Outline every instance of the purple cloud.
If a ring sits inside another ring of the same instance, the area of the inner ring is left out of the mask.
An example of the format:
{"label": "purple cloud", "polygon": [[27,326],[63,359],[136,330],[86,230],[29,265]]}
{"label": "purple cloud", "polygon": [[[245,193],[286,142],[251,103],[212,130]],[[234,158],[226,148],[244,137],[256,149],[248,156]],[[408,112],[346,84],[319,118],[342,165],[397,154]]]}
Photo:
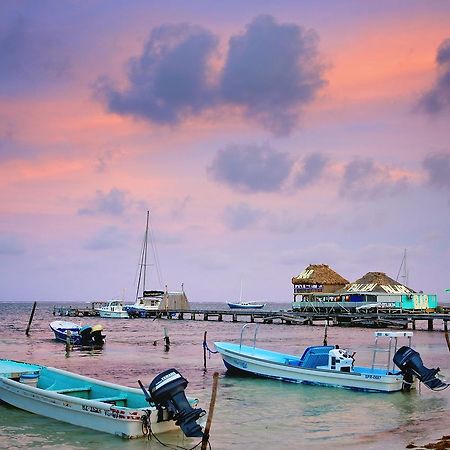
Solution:
{"label": "purple cloud", "polygon": [[125,233],[113,226],[109,226],[102,229],[94,236],[85,243],[84,248],[88,250],[107,250],[122,247],[127,240]]}
{"label": "purple cloud", "polygon": [[197,113],[210,106],[214,100],[212,90],[208,84],[208,60],[212,52],[216,48],[217,40],[210,32],[199,27],[183,24],[181,25],[165,25],[154,29],[145,45],[141,56],[130,59],[128,66],[128,87],[124,90],[118,90],[108,79],[100,79],[97,84],[97,93],[104,100],[109,111],[123,115],[129,115],[162,124],[176,124],[186,115]]}
{"label": "purple cloud", "polygon": [[312,101],[325,83],[323,76],[324,67],[318,61],[317,43],[318,37],[314,31],[306,30],[294,24],[278,24],[272,16],[258,16],[248,25],[245,34],[230,38],[229,49],[221,80],[221,90],[226,101],[244,107],[246,116],[254,119],[276,134],[288,134],[298,122],[300,109]]}
{"label": "purple cloud", "polygon": [[237,231],[245,229],[255,224],[263,217],[264,213],[260,209],[251,208],[248,204],[244,203],[240,203],[236,205],[230,205],[225,208],[224,212],[223,217],[225,224],[229,229]]}
{"label": "purple cloud", "polygon": [[302,188],[312,184],[320,179],[322,175],[327,164],[327,159],[322,155],[318,153],[314,153],[304,158],[302,170],[295,176],[294,183],[295,186]]}
{"label": "purple cloud", "polygon": [[441,153],[428,156],[423,160],[423,166],[427,172],[428,178],[428,184],[433,187],[445,189],[450,189],[450,153]]}
{"label": "purple cloud", "polygon": [[130,205],[130,201],[128,200],[128,196],[126,192],[113,187],[108,193],[104,193],[100,190],[96,192],[95,198],[90,202],[92,206],[79,209],[78,212],[79,215],[95,215],[99,214],[116,215],[122,215]]}
{"label": "purple cloud", "polygon": [[377,199],[398,194],[406,189],[408,184],[405,177],[397,179],[393,176],[389,168],[375,164],[370,158],[364,159],[357,158],[346,165],[344,174],[340,188],[340,196],[355,200],[364,200]]}
{"label": "purple cloud", "polygon": [[245,146],[241,145],[231,145],[218,151],[212,163],[207,170],[210,176],[215,180],[223,183],[234,189],[244,192],[272,192],[280,190],[284,182],[288,177],[290,173],[292,165],[292,161],[287,153],[276,151],[267,146],[249,145]]}
{"label": "purple cloud", "polygon": [[61,37],[37,24],[33,19],[14,11],[5,12],[5,16],[0,17],[0,91],[4,94],[13,94],[18,90],[34,87],[38,84],[51,83],[68,76],[70,64],[67,52],[63,51],[61,44]]}
{"label": "purple cloud", "polygon": [[447,39],[442,42],[437,51],[436,61],[438,72],[437,78],[432,88],[423,94],[418,103],[418,108],[430,114],[434,115],[445,112],[450,113],[450,39]]}

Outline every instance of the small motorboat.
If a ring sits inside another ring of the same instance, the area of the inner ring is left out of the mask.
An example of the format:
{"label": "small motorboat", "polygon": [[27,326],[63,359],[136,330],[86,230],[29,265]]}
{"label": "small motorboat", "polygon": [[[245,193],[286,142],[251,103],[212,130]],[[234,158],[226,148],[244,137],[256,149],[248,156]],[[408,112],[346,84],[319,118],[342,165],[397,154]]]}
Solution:
{"label": "small motorboat", "polygon": [[[436,376],[440,369],[429,369],[424,366],[419,354],[409,346],[404,346],[397,350],[397,339],[402,338],[408,338],[408,343],[411,343],[412,332],[389,332],[379,331],[375,332],[375,344],[372,365],[368,367],[354,365],[354,357],[347,351],[336,346],[323,345],[307,347],[301,356],[277,352],[256,347],[256,337],[258,326],[255,330],[253,346],[242,345],[243,332],[247,324],[242,328],[240,343],[215,342],[216,351],[221,354],[226,368],[231,372],[272,378],[291,382],[340,387],[372,392],[392,392],[412,389],[416,378],[432,390],[443,390],[449,385]],[[380,365],[376,363],[376,354],[381,351],[388,352],[387,364]],[[377,340],[381,338],[387,338],[389,342],[388,348],[380,348]]]}
{"label": "small motorboat", "polygon": [[198,399],[187,399],[184,392],[188,382],[176,369],[169,369],[156,376],[150,384],[148,391],[138,379],[140,389],[123,386],[91,378],[55,368],[10,360],[0,359],[0,400],[26,411],[75,425],[128,438],[135,438],[172,431],[182,430],[187,437],[200,437],[204,434],[197,420],[205,414],[204,409],[196,408]]}
{"label": "small motorboat", "polygon": [[55,335],[55,339],[67,343],[68,341],[71,345],[92,346],[103,346],[104,344],[105,337],[102,333],[103,329],[102,325],[97,325],[93,326],[87,325],[82,326],[69,321],[59,320],[51,322],[49,326]]}
{"label": "small motorboat", "polygon": [[113,318],[122,319],[129,318],[129,315],[127,311],[124,307],[122,300],[113,300],[106,303],[106,305],[95,308],[95,309],[102,318]]}
{"label": "small motorboat", "polygon": [[260,309],[264,308],[265,304],[253,302],[246,302],[242,301],[237,303],[229,302],[227,303],[230,309]]}

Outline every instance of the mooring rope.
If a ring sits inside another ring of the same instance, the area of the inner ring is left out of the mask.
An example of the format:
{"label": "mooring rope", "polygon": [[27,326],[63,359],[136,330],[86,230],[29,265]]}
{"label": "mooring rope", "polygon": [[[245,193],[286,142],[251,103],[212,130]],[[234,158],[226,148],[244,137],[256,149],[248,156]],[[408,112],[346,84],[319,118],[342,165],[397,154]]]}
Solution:
{"label": "mooring rope", "polygon": [[205,339],[203,342],[203,346],[209,353],[209,357],[211,357],[211,354],[216,354],[220,352],[212,350],[211,350],[208,345]]}

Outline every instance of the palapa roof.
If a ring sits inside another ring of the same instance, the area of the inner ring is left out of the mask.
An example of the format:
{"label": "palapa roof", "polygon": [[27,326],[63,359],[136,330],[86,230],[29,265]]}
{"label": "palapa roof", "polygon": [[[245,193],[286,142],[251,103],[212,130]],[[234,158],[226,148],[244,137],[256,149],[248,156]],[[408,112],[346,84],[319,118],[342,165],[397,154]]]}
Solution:
{"label": "palapa roof", "polygon": [[345,292],[377,292],[393,294],[410,293],[414,293],[415,291],[394,280],[382,272],[369,272],[354,282],[347,285],[340,291]]}
{"label": "palapa roof", "polygon": [[304,271],[297,276],[292,278],[292,284],[311,285],[315,284],[324,285],[340,285],[344,286],[350,282],[344,278],[334,271],[328,265],[324,264],[310,264]]}

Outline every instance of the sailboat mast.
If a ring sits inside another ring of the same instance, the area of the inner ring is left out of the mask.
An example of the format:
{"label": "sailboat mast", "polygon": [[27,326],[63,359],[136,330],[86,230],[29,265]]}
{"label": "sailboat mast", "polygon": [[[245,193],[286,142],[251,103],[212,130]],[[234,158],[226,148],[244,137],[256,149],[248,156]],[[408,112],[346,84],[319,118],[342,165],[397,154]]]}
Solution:
{"label": "sailboat mast", "polygon": [[[148,231],[149,217],[149,211],[147,211],[146,230],[145,229],[144,239],[141,252],[140,258],[139,269],[139,273],[136,294],[136,302],[139,297],[140,288],[141,284],[141,278],[142,280],[142,285],[143,289],[142,292],[146,291],[145,290],[146,280],[145,281],[146,276],[147,254]],[[142,295],[143,297],[143,292]]]}
{"label": "sailboat mast", "polygon": [[149,211],[147,211],[146,226],[144,241],[144,248],[143,253],[144,251],[143,270],[143,293],[145,290],[146,286],[146,282],[147,262],[147,258],[148,242],[148,238],[149,218]]}

